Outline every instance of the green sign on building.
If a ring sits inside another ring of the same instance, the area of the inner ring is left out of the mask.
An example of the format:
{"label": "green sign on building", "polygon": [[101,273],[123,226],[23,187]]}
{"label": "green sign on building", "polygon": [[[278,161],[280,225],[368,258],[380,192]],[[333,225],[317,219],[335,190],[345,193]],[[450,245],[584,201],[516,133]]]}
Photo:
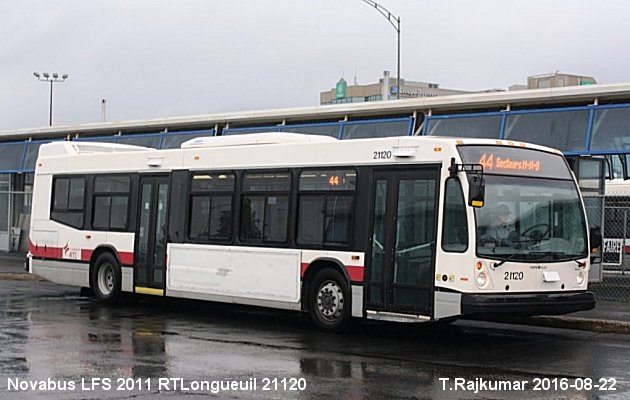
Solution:
{"label": "green sign on building", "polygon": [[346,97],[346,92],[347,82],[342,78],[337,82],[336,87],[336,97],[337,99]]}

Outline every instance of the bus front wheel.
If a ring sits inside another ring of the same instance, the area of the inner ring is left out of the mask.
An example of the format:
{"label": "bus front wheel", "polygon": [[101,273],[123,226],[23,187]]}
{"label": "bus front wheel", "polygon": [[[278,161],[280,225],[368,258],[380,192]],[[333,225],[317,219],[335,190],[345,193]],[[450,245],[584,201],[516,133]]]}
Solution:
{"label": "bus front wheel", "polygon": [[350,319],[351,304],[349,288],[342,274],[335,270],[331,269],[325,269],[318,272],[312,281],[309,299],[309,308],[311,319],[318,328],[330,331],[340,331],[347,327]]}
{"label": "bus front wheel", "polygon": [[92,270],[92,288],[97,299],[104,303],[114,303],[117,301],[121,291],[121,270],[117,260],[110,252],[104,252],[98,256]]}

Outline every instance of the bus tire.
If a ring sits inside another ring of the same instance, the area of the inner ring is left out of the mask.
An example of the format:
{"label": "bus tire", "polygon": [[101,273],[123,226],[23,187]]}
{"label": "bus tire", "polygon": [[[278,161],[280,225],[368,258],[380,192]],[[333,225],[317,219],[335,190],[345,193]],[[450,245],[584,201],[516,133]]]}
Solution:
{"label": "bus tire", "polygon": [[342,274],[334,269],[326,268],[316,273],[310,286],[309,301],[309,313],[312,321],[318,328],[328,331],[342,331],[348,327],[351,316],[351,298],[348,284]]}
{"label": "bus tire", "polygon": [[117,260],[110,252],[104,252],[97,257],[92,270],[92,287],[95,296],[100,302],[110,304],[114,303],[119,299],[121,291],[121,270]]}

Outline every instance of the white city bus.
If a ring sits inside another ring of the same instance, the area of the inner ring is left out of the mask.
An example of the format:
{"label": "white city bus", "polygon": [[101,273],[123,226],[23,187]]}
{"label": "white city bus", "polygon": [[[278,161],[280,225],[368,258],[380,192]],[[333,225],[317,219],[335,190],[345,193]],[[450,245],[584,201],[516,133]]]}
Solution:
{"label": "white city bus", "polygon": [[[194,139],[171,151],[105,143],[59,142],[41,145],[35,173],[28,271],[54,282],[91,288],[100,301],[115,302],[122,292],[218,301],[309,312],[317,327],[334,330],[343,328],[351,317],[410,322],[450,319],[468,315],[565,313],[594,308],[594,296],[588,291],[589,241],[583,204],[574,178],[560,151],[522,143],[431,137],[405,137],[341,141],[329,137],[284,133],[243,135]],[[499,222],[511,225],[507,237],[492,237]],[[507,218],[494,215],[501,209]]]}

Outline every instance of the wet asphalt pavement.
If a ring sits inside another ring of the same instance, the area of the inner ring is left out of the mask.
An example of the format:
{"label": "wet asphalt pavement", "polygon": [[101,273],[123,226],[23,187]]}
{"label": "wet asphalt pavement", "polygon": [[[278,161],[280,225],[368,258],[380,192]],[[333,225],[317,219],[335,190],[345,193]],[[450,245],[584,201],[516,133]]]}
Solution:
{"label": "wet asphalt pavement", "polygon": [[304,322],[299,314],[220,304],[150,298],[120,306],[105,306],[79,295],[79,289],[42,282],[0,281],[0,399],[52,399],[153,398],[157,395],[167,398],[409,399],[500,399],[505,398],[630,399],[630,336],[459,320],[451,325],[405,325],[362,322],[343,335],[317,332]]}

